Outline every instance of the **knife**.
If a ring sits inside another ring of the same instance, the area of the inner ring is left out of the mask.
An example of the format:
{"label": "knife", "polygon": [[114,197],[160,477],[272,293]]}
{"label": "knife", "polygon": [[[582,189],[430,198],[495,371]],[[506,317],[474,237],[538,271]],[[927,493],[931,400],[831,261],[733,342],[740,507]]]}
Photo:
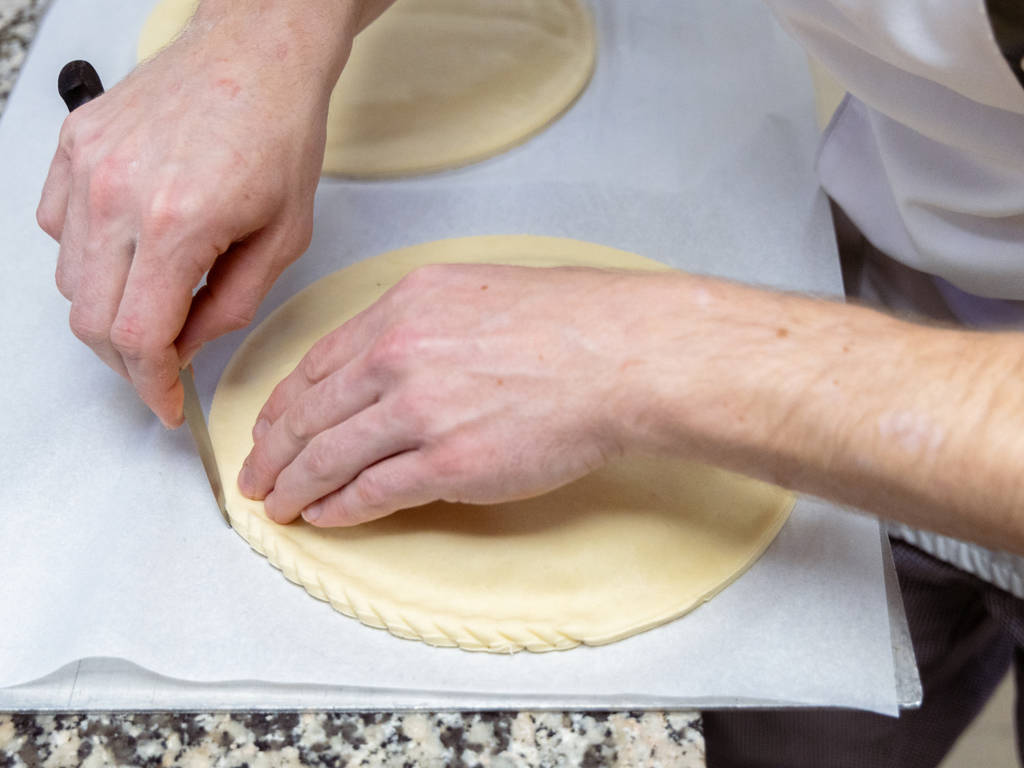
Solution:
{"label": "knife", "polygon": [[[222,516],[230,528],[231,522],[227,512],[224,492],[208,429],[196,390],[191,365],[179,371],[179,377],[184,389],[184,417],[196,445],[205,472]],[[103,94],[103,85],[95,69],[87,61],[75,60],[63,66],[58,78],[58,92],[70,111]]]}
{"label": "knife", "polygon": [[224,521],[231,527],[231,521],[226,509],[226,500],[208,429],[196,389],[191,366],[179,370],[179,378],[184,388],[184,401],[183,406],[185,419],[197,448],[206,475]]}

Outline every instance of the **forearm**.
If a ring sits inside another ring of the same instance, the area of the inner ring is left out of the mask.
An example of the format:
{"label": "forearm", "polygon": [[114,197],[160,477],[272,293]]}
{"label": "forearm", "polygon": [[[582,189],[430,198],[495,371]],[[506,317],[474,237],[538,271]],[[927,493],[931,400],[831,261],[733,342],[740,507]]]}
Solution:
{"label": "forearm", "polygon": [[256,3],[240,3],[235,0],[202,0],[183,37],[214,36],[222,43],[216,55],[223,56],[222,50],[228,50],[230,57],[246,63],[257,62],[261,68],[267,65],[283,76],[291,74],[308,79],[311,75],[319,81],[326,96],[339,76],[348,57],[354,37],[389,7],[395,0],[263,0]]}
{"label": "forearm", "polygon": [[1024,465],[1024,362],[1020,335],[989,334],[914,325],[864,308],[766,292],[717,281],[680,276],[668,289],[672,331],[652,329],[659,359],[672,362],[645,378],[633,378],[630,391],[642,393],[631,413],[632,434],[642,435],[648,449],[674,451],[912,524],[1001,548],[1024,552],[1024,497],[1019,469]]}

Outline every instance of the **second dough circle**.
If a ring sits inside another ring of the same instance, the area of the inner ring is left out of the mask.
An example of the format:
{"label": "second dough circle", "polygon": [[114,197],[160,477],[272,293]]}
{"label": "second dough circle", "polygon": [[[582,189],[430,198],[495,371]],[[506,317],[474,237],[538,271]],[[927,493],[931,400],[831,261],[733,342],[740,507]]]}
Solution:
{"label": "second dough circle", "polygon": [[[463,166],[500,153],[532,137],[566,111],[585,88],[593,72],[596,46],[592,21],[579,0],[400,0],[357,37],[350,58],[331,98],[323,169],[326,174],[360,178],[409,176]],[[176,37],[196,9],[197,0],[161,0],[144,26],[138,45],[139,61],[152,56]]]}

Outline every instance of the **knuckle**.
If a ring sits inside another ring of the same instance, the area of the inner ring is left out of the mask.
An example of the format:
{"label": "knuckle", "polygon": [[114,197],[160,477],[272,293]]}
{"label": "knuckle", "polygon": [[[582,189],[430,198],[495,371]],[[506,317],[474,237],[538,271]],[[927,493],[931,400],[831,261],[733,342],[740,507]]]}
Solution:
{"label": "knuckle", "polygon": [[263,451],[259,444],[255,445],[248,459],[248,465],[254,476],[263,479],[268,479],[272,481],[275,479],[278,471],[271,463],[269,458],[264,450]]}
{"label": "knuckle", "polygon": [[58,290],[62,296],[69,300],[73,299],[73,284],[67,267],[60,261],[55,271],[55,282]]}
{"label": "knuckle", "polygon": [[59,234],[61,229],[62,221],[58,219],[59,214],[49,202],[44,198],[40,203],[36,211],[36,221],[40,228],[48,235],[55,240],[59,240]]}
{"label": "knuckle", "polygon": [[392,417],[401,428],[403,432],[420,437],[427,437],[431,432],[433,410],[426,397],[418,393],[406,392],[395,397],[391,413]]}
{"label": "knuckle", "polygon": [[58,153],[62,154],[69,162],[72,176],[88,175],[98,162],[99,139],[101,132],[96,126],[89,123],[81,109],[70,114],[62,126],[60,136],[58,140]]}
{"label": "knuckle", "polygon": [[422,339],[421,333],[409,325],[396,325],[381,335],[368,354],[367,364],[372,372],[384,372],[394,370],[402,367],[404,363],[414,357]]}
{"label": "knuckle", "polygon": [[75,146],[81,118],[81,113],[71,112],[64,120],[61,126],[58,139],[58,150],[70,156]]}
{"label": "knuckle", "polygon": [[283,415],[283,426],[288,436],[295,442],[304,444],[308,442],[317,434],[312,426],[313,422],[310,412],[311,407],[305,398],[301,398]]}
{"label": "knuckle", "polygon": [[298,367],[300,373],[308,382],[315,383],[321,381],[329,374],[330,362],[330,336],[315,343],[301,360]]}
{"label": "knuckle", "polygon": [[158,195],[154,200],[150,201],[145,210],[143,228],[147,235],[155,239],[162,239],[172,234],[183,226],[187,220],[185,208],[181,201],[168,195]]}
{"label": "knuckle", "polygon": [[404,276],[396,286],[401,290],[419,291],[438,284],[449,269],[448,265],[440,264],[428,264],[416,268]]}
{"label": "knuckle", "polygon": [[69,323],[72,333],[81,341],[92,348],[108,341],[108,329],[86,310],[81,308],[79,304],[73,304],[69,319]]}
{"label": "knuckle", "polygon": [[362,507],[375,510],[383,508],[387,505],[390,495],[390,490],[379,472],[367,472],[360,475],[354,482],[353,492],[357,501]]}
{"label": "knuckle", "polygon": [[301,376],[306,380],[310,382],[315,382],[320,381],[323,377],[323,355],[318,344],[313,346],[302,359],[299,364],[298,369]]}
{"label": "knuckle", "polygon": [[167,181],[160,191],[156,192],[144,206],[142,230],[151,237],[159,240],[172,235],[186,227],[195,228],[203,225],[210,207],[207,203],[202,190]]}
{"label": "knuckle", "polygon": [[96,215],[103,216],[110,215],[126,200],[127,177],[122,163],[113,158],[108,157],[98,162],[89,177],[88,202],[90,211]]}
{"label": "knuckle", "polygon": [[329,480],[333,472],[333,451],[324,442],[315,440],[309,444],[304,452],[305,456],[304,461],[305,469],[314,480],[321,482]]}
{"label": "knuckle", "polygon": [[125,357],[131,359],[138,359],[144,357],[149,350],[144,329],[141,323],[135,320],[123,318],[119,316],[110,329],[109,338],[112,345]]}
{"label": "knuckle", "polygon": [[469,457],[465,452],[451,448],[435,451],[430,462],[433,473],[441,480],[448,483],[462,478],[467,475],[469,467]]}
{"label": "knuckle", "polygon": [[259,415],[258,419],[264,419],[273,425],[281,416],[286,408],[289,400],[288,395],[288,387],[292,377],[290,376],[277,383],[272,391]]}

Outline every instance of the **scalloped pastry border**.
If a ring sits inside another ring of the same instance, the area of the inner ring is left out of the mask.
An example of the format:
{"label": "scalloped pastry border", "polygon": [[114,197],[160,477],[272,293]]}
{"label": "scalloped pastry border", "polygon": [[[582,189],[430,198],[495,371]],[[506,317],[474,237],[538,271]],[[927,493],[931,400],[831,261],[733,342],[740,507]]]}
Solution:
{"label": "scalloped pastry border", "polygon": [[[281,536],[267,535],[277,525],[247,510],[239,514],[229,509],[232,526],[254,551],[262,555],[290,581],[302,587],[313,597],[328,603],[337,611],[372,628],[383,629],[402,639],[418,640],[437,647],[457,647],[465,650],[498,653],[513,653],[521,651],[542,652],[571,649],[580,645],[598,646],[617,641],[680,618],[715,596],[739,578],[762,556],[788,519],[796,500],[796,495],[790,492],[773,525],[766,530],[753,548],[751,557],[730,577],[695,599],[656,616],[634,621],[620,632],[607,635],[572,634],[553,626],[537,626],[526,621],[508,620],[497,622],[454,615],[448,616],[426,615],[416,607],[396,601],[372,600],[356,588],[341,588],[340,592],[328,587],[315,564],[295,543]],[[481,622],[499,625],[493,628],[482,627]]]}

